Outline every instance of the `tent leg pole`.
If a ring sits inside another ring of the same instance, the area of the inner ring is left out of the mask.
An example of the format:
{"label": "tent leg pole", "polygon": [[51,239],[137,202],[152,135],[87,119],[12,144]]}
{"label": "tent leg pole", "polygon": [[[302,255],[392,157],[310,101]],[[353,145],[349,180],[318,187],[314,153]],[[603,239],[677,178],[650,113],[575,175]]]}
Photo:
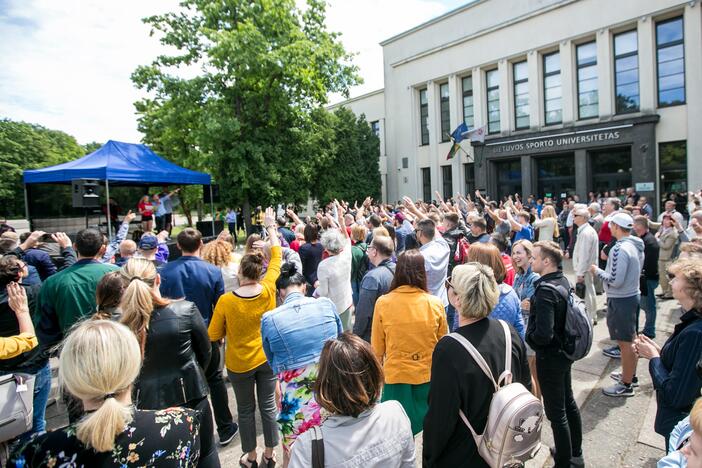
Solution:
{"label": "tent leg pole", "polygon": [[25,213],[25,217],[29,224],[29,228],[30,232],[33,231],[32,226],[32,222],[30,218],[29,205],[28,196],[27,185],[23,183],[24,191]]}
{"label": "tent leg pole", "polygon": [[216,234],[215,229],[215,213],[214,208],[213,195],[212,184],[210,184],[209,187],[210,196],[210,200],[212,219],[212,234],[213,238]]}
{"label": "tent leg pole", "polygon": [[106,178],[105,182],[106,194],[106,205],[107,223],[108,237],[111,242],[112,239],[111,222],[110,203],[109,186],[109,182]]}

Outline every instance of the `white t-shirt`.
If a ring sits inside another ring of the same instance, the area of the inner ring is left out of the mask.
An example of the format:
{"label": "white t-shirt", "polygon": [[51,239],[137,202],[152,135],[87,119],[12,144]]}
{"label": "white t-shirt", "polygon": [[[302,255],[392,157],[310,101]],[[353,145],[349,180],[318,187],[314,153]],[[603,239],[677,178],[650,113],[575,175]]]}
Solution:
{"label": "white t-shirt", "polygon": [[317,276],[319,283],[316,294],[321,297],[327,297],[334,303],[337,309],[339,315],[353,305],[351,282],[351,266],[352,262],[351,245],[350,239],[346,239],[346,243],[343,249],[339,254],[326,258],[319,263],[317,271]]}

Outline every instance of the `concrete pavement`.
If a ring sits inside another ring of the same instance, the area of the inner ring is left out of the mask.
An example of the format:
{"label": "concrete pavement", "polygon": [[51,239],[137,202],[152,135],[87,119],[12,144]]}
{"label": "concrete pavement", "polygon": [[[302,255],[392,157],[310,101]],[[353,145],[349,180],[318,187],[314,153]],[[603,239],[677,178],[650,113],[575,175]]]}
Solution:
{"label": "concrete pavement", "polygon": [[[610,371],[620,370],[619,361],[610,359],[602,355],[601,350],[610,344],[604,316],[599,315],[599,323],[594,330],[594,341],[590,355],[573,365],[573,390],[582,414],[583,424],[583,447],[586,466],[599,467],[655,467],[658,459],[664,455],[663,438],[652,431],[656,408],[655,397],[648,371],[648,363],[644,360],[639,361],[638,374],[640,384],[636,396],[629,398],[614,398],[603,395],[600,389],[613,383],[609,376]],[[679,317],[677,301],[658,302],[657,341],[662,344],[670,334]],[[550,425],[546,421],[542,434],[543,447],[534,459],[526,463],[529,468],[552,466],[552,461],[547,447],[554,445]],[[242,452],[238,435],[230,445],[219,450],[223,467],[237,466]],[[47,411],[49,429],[60,427],[68,423],[64,407],[59,403],[52,405]],[[417,466],[421,466],[422,434],[416,436]],[[236,407],[233,392],[229,386],[230,407],[236,419]],[[263,446],[260,418],[257,414],[257,430],[259,447]],[[569,260],[566,264],[566,271],[570,279],[574,280]],[[598,304],[604,308],[604,296],[598,296]],[[282,462],[282,450],[277,448],[278,460]]]}

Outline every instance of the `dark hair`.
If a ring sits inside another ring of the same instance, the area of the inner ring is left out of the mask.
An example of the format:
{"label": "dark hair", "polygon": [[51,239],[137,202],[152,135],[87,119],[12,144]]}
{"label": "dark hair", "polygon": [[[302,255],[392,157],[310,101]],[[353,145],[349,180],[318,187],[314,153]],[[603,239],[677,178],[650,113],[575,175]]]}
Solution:
{"label": "dark hair", "polygon": [[404,285],[416,287],[428,292],[425,265],[423,256],[419,250],[414,249],[407,250],[400,255],[397,262],[395,274],[390,287],[390,291]]}
{"label": "dark hair", "polygon": [[77,233],[74,245],[79,256],[86,258],[91,258],[96,256],[104,244],[104,236],[96,229],[89,228],[81,230]]}
{"label": "dark hair", "polygon": [[123,293],[125,289],[125,284],[123,280],[123,275],[118,271],[113,271],[104,275],[96,287],[96,301],[98,314],[107,312],[107,314],[104,318],[110,319],[111,317],[108,310],[118,308]]}
{"label": "dark hair", "polygon": [[22,270],[20,261],[16,256],[11,255],[0,258],[0,288],[5,288],[10,283],[19,281]]}
{"label": "dark hair", "polygon": [[547,258],[558,267],[560,268],[562,263],[563,255],[559,245],[553,241],[549,240],[535,242],[533,248],[540,248],[540,254],[541,258]]}
{"label": "dark hair", "polygon": [[276,221],[279,227],[285,227],[287,223],[287,222],[285,218],[286,217],[280,216],[276,218]]}
{"label": "dark hair", "polygon": [[186,253],[194,253],[200,248],[202,240],[202,235],[197,229],[191,228],[186,228],[178,234],[177,239],[177,244],[182,251]]}
{"label": "dark hair", "polygon": [[381,218],[377,215],[376,214],[372,214],[368,219],[373,228],[376,228],[381,226],[382,222]]}
{"label": "dark hair", "polygon": [[380,398],[384,377],[381,365],[367,342],[352,333],[346,332],[333,339],[326,342],[321,353],[318,368],[318,374],[314,386],[315,399],[321,407],[333,414],[357,417],[364,411],[375,405]]}
{"label": "dark hair", "polygon": [[0,255],[5,254],[11,251],[17,246],[17,242],[13,239],[9,238],[0,238]]}
{"label": "dark hair", "polygon": [[506,252],[508,248],[508,244],[507,239],[504,235],[497,233],[493,233],[490,237],[490,242],[497,247],[500,253]]}
{"label": "dark hair", "polygon": [[239,271],[244,278],[258,281],[263,271],[263,266],[264,254],[260,251],[254,251],[243,256],[243,257],[240,263]]}
{"label": "dark hair", "polygon": [[471,225],[476,227],[484,231],[487,229],[487,225],[485,220],[483,219],[485,218],[476,218],[472,221]]}
{"label": "dark hair", "polygon": [[436,225],[434,221],[430,219],[422,219],[416,223],[416,229],[422,232],[426,238],[432,239],[435,237],[435,233]]}
{"label": "dark hair", "polygon": [[318,229],[316,225],[312,223],[309,223],[305,225],[303,233],[304,237],[306,243],[312,243],[318,239]]}
{"label": "dark hair", "polygon": [[396,242],[396,231],[394,227],[391,223],[386,223],[382,225],[388,232],[388,234],[394,245]]}
{"label": "dark hair", "polygon": [[467,262],[476,262],[492,268],[497,284],[502,284],[506,276],[506,268],[502,260],[499,249],[495,245],[487,243],[473,243],[468,251]]}
{"label": "dark hair", "polygon": [[457,214],[455,213],[449,213],[444,216],[444,220],[447,220],[455,226],[458,224],[459,220],[459,218]]}
{"label": "dark hair", "polygon": [[285,289],[291,285],[298,286],[305,285],[306,281],[301,271],[298,271],[296,265],[293,263],[285,263],[281,266],[280,275],[276,281],[276,288],[279,290]]}

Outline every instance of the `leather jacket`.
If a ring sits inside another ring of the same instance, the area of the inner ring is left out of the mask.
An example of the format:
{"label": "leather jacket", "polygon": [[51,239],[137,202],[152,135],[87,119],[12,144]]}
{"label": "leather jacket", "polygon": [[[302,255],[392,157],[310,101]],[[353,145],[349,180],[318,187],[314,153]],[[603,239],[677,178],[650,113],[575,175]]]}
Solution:
{"label": "leather jacket", "polygon": [[209,393],[204,371],[210,359],[211,353],[211,345],[204,321],[195,304],[186,300],[174,301],[167,306],[154,309],[151,316],[145,344],[143,365],[135,387],[135,401],[139,409],[154,410],[177,406],[184,406],[187,402],[206,397]]}

